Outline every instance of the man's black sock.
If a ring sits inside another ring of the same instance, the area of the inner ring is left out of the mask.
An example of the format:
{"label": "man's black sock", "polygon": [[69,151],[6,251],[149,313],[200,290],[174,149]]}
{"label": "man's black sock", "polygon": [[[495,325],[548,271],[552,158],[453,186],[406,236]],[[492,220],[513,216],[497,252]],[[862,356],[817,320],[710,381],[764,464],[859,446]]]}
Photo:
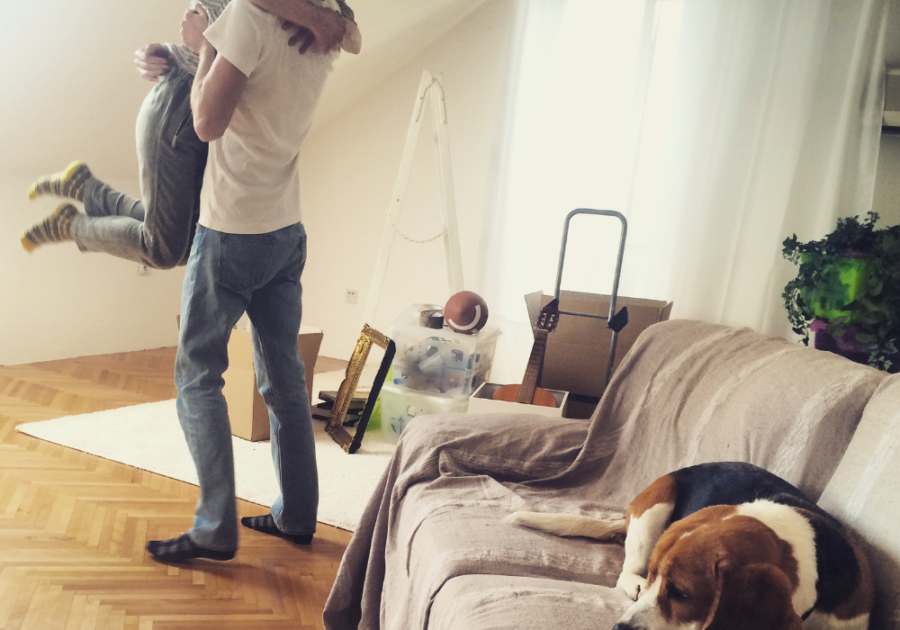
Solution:
{"label": "man's black sock", "polygon": [[173,563],[184,563],[194,559],[202,558],[223,561],[231,560],[235,555],[234,551],[230,552],[210,550],[199,547],[191,540],[186,533],[176,538],[160,541],[150,541],[147,546],[147,550],[160,562]]}
{"label": "man's black sock", "polygon": [[271,513],[263,516],[245,517],[241,518],[241,524],[244,526],[259,532],[283,538],[296,544],[305,545],[312,543],[313,534],[302,535],[285,533],[278,528]]}

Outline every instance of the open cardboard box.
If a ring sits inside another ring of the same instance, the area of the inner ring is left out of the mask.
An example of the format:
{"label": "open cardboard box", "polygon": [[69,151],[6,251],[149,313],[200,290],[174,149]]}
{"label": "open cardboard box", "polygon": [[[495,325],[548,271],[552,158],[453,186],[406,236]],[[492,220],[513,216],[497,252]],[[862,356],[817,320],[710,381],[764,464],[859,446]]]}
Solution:
{"label": "open cardboard box", "polygon": [[[605,390],[612,332],[608,327],[606,320],[562,314],[555,330],[548,335],[540,386],[546,389],[567,391],[571,393],[567,417],[588,418]],[[673,303],[663,301],[623,297],[619,296],[616,302],[617,313],[623,306],[628,308],[629,322],[618,336],[613,372],[642,332],[651,325],[669,319]],[[561,290],[559,310],[607,316],[609,312],[610,296]],[[538,291],[524,296],[530,320],[534,329],[541,309],[554,297]]]}
{"label": "open cardboard box", "polygon": [[492,399],[495,393],[502,385],[491,383],[483,383],[469,399],[467,412],[476,414],[487,413],[526,413],[558,418],[566,417],[569,400],[569,393],[565,391],[548,390],[556,402],[556,407],[523,404]]}
{"label": "open cardboard box", "polygon": [[[262,441],[270,438],[270,426],[267,407],[257,389],[254,369],[251,333],[235,328],[232,332],[228,345],[229,367],[224,376],[225,382],[223,392],[227,402],[232,434],[250,441]],[[298,338],[298,345],[306,370],[305,379],[311,402],[313,401],[312,388],[314,371],[323,335],[322,330],[302,325]]]}

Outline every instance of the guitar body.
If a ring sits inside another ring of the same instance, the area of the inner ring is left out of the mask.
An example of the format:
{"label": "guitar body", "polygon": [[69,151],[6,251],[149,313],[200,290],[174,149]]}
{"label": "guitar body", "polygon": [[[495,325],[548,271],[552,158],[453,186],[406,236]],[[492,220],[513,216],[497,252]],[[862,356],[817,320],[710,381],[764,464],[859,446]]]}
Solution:
{"label": "guitar body", "polygon": [[[498,389],[493,395],[493,400],[509,402],[517,402],[523,385],[511,384],[505,385]],[[535,387],[533,399],[531,404],[541,406],[555,408],[558,406],[555,397],[548,391],[539,387]]]}

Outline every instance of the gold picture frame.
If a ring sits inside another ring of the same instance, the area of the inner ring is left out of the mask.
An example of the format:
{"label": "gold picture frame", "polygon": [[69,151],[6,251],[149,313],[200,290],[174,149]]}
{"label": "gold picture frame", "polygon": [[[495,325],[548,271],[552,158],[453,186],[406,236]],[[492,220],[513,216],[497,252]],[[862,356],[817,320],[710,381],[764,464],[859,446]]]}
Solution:
{"label": "gold picture frame", "polygon": [[[325,429],[335,442],[348,454],[353,454],[359,449],[371,415],[392,362],[395,352],[395,344],[392,340],[366,324],[363,328],[345,373],[345,377],[340,386]],[[357,424],[355,433],[352,437],[343,425],[359,383],[360,377],[373,344],[383,348],[385,353],[367,399],[365,406]]]}

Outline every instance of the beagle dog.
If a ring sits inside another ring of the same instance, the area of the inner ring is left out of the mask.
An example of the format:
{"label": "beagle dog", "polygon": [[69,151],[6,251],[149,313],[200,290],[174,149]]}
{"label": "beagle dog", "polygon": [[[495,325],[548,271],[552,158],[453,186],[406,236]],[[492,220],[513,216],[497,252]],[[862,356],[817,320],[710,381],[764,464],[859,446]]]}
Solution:
{"label": "beagle dog", "polygon": [[624,540],[625,560],[616,585],[635,601],[612,630],[866,630],[874,598],[873,582],[868,563],[860,548],[848,536],[842,525],[804,496],[798,489],[764,469],[745,463],[710,463],[685,468],[659,478],[631,501],[624,519],[604,521],[571,514],[517,512],[507,517],[507,522],[562,536],[581,536],[606,541]]}

